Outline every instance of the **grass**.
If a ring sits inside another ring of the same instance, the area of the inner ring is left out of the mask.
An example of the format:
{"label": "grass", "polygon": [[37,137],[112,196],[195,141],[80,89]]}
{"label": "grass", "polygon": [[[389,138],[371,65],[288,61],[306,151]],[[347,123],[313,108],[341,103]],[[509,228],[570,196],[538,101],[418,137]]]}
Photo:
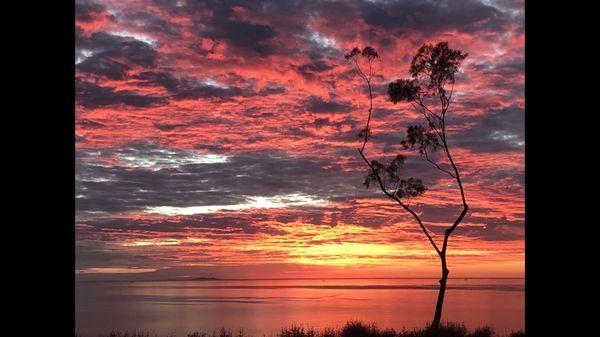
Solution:
{"label": "grass", "polygon": [[[319,331],[312,328],[307,328],[297,325],[282,329],[275,337],[525,337],[524,331],[517,331],[503,336],[495,334],[492,328],[486,326],[470,331],[462,324],[450,323],[446,323],[437,328],[426,327],[418,329],[398,331],[390,328],[386,329],[380,329],[376,325],[363,323],[359,321],[352,321],[347,323],[340,329],[335,329],[327,328]],[[181,337],[253,337],[246,334],[241,330],[234,332],[223,327],[220,331],[214,331],[210,334],[203,332],[193,332]],[[140,332],[116,331],[114,330],[107,334],[101,335],[98,337],[159,337],[157,335],[146,332]],[[74,337],[82,337],[80,334],[76,333]],[[174,335],[167,335],[166,337],[177,337]]]}

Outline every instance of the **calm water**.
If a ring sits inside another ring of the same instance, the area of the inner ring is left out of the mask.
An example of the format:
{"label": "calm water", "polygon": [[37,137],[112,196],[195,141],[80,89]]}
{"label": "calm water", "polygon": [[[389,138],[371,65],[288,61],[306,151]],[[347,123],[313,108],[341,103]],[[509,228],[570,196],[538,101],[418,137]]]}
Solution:
{"label": "calm water", "polygon": [[[343,279],[307,280],[187,281],[161,282],[79,282],[76,286],[76,327],[83,337],[93,337],[113,329],[149,331],[153,333],[182,335],[195,330],[211,332],[222,327],[234,329],[243,328],[244,332],[253,336],[274,335],[284,326],[299,324],[316,328],[337,327],[352,319],[375,323],[381,327],[392,327],[396,329],[421,327],[430,322],[434,309],[438,282],[434,279]],[[464,323],[471,328],[487,324],[493,326],[497,332],[502,333],[524,328],[524,279],[450,279],[448,283],[444,308],[444,319]]]}

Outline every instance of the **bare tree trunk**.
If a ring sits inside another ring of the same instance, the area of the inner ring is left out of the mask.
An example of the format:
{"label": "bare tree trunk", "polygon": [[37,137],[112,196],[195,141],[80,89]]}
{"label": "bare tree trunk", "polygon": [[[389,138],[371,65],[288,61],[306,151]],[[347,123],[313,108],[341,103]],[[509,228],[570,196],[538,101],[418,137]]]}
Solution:
{"label": "bare tree trunk", "polygon": [[445,295],[446,285],[449,272],[447,268],[446,261],[445,251],[440,254],[440,256],[442,267],[442,276],[439,281],[440,285],[434,317],[431,326],[433,329],[439,327],[441,319],[443,304]]}

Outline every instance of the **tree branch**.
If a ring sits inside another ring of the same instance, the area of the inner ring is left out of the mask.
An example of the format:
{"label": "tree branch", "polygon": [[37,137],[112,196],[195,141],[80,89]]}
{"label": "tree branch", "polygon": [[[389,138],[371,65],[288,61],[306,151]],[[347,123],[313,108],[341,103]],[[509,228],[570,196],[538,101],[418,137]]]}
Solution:
{"label": "tree branch", "polygon": [[439,256],[442,254],[443,250],[440,250],[430,234],[422,222],[419,216],[415,212],[402,202],[400,198],[388,192],[381,178],[370,162],[366,157],[363,152],[364,151],[358,150],[362,158],[372,171],[375,175],[379,185],[384,194],[388,197],[394,200],[402,207],[413,216],[418,223],[424,233]]}
{"label": "tree branch", "polygon": [[466,215],[468,211],[469,207],[466,201],[464,189],[460,176],[459,171],[456,165],[450,152],[449,147],[446,140],[445,133],[445,120],[446,112],[449,107],[450,103],[450,99],[453,91],[454,82],[452,79],[452,87],[450,96],[447,101],[445,108],[443,105],[442,126],[443,135],[442,142],[445,153],[454,171],[454,177],[456,180],[459,187],[460,192],[463,206],[463,210],[458,217],[454,222],[451,227],[445,230],[444,240],[442,250],[443,253],[445,253],[449,237],[457,227]]}
{"label": "tree branch", "polygon": [[427,161],[433,165],[441,171],[449,175],[453,178],[457,178],[456,177],[452,172],[446,170],[441,167],[436,163],[429,158],[426,150],[424,150],[424,154]]}
{"label": "tree branch", "polygon": [[[378,172],[367,158],[364,153],[370,134],[370,125],[373,108],[373,101],[371,81],[372,75],[371,60],[368,58],[369,72],[368,77],[362,70],[358,62],[358,57],[354,57],[354,62],[356,69],[360,76],[367,84],[369,92],[369,103],[368,116],[364,132],[363,142],[361,147],[358,151],[361,157],[373,173],[383,193],[388,197],[396,201],[403,209],[411,214],[417,222],[432,246],[440,257],[445,256],[445,249],[440,250],[427,229],[416,212],[415,212],[407,205],[402,202],[401,198],[396,195],[398,187],[396,189],[393,194],[386,189],[386,184],[380,176]],[[420,112],[424,115],[429,122],[430,125],[441,139],[441,131],[437,129],[429,119],[426,112],[429,112],[433,117],[437,118],[441,121],[442,119],[428,108],[419,100],[419,104],[422,109]],[[437,168],[453,177],[451,172],[443,169],[438,165],[429,159],[426,154],[426,159],[437,167]],[[414,104],[413,105],[417,111],[419,111]],[[445,238],[445,242],[447,242],[447,238]]]}

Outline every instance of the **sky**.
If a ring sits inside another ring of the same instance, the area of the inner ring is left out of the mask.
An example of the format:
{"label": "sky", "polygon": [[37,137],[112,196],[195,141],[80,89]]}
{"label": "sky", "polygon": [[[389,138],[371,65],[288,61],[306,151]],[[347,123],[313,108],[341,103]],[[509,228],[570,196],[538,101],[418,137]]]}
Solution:
{"label": "sky", "polygon": [[354,47],[374,46],[381,58],[375,63],[373,135],[365,153],[371,158],[387,159],[406,154],[406,175],[421,178],[430,190],[410,202],[438,242],[462,209],[457,185],[412,151],[404,150],[400,144],[407,126],[425,122],[408,104],[392,104],[385,95],[388,82],[409,76],[410,60],[422,44],[448,41],[450,47],[469,53],[456,77],[454,100],[447,117],[449,145],[463,180],[470,211],[452,236],[448,248],[449,277],[523,277],[524,264],[524,3],[510,0],[404,1],[166,1],[90,1],[76,0],[76,178],[76,274],[78,279],[156,279],[188,277],[258,278],[323,277],[438,277],[440,270],[439,259],[414,219],[379,191],[362,185],[367,171],[359,155],[359,130],[364,127],[369,103],[366,88],[343,56]]}

